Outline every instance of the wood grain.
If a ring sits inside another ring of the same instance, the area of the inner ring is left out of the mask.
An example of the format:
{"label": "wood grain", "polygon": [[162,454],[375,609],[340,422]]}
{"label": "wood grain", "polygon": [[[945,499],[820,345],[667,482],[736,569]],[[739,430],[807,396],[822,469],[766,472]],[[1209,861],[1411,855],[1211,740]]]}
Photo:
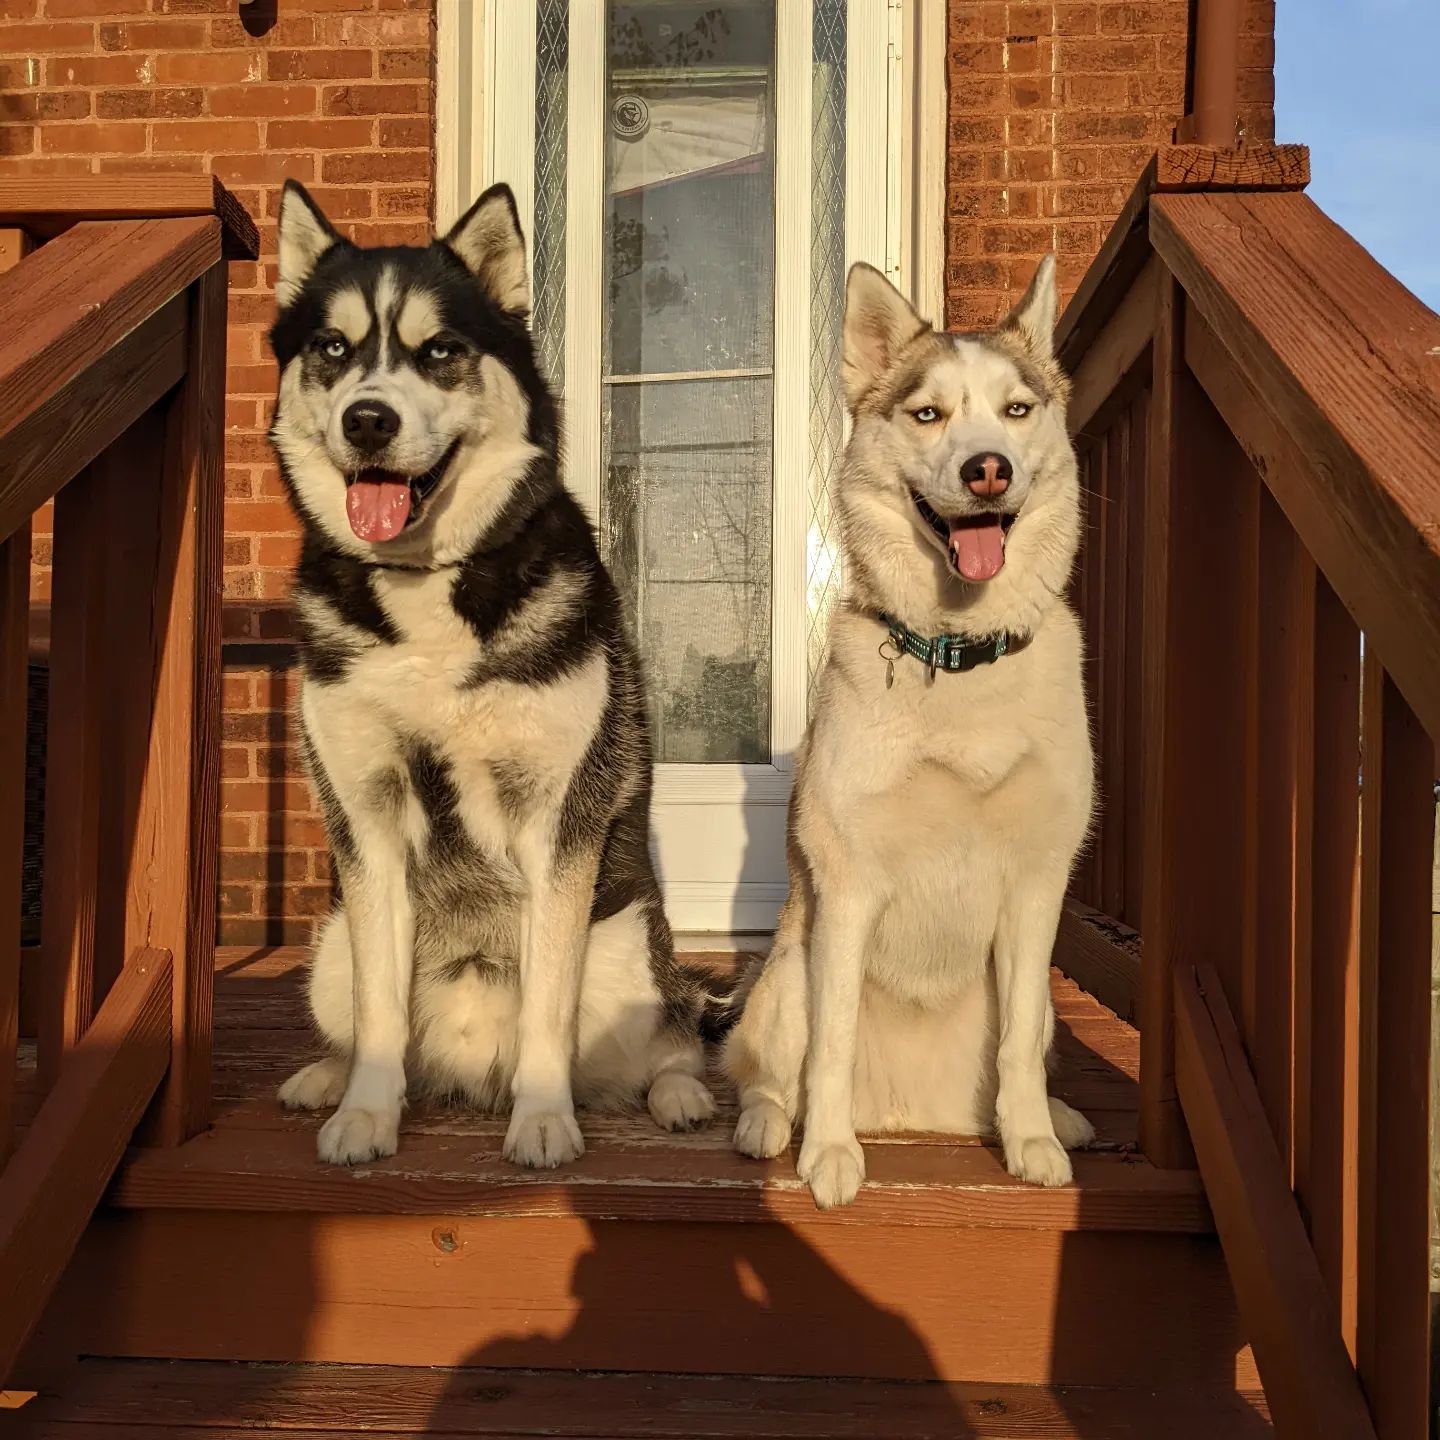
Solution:
{"label": "wood grain", "polygon": [[1155,159],[1153,189],[1159,192],[1206,190],[1250,190],[1293,191],[1305,189],[1310,180],[1309,149],[1303,145],[1246,145],[1229,148],[1218,148],[1195,144],[1159,146]]}
{"label": "wood grain", "polygon": [[251,217],[217,177],[206,175],[169,175],[147,174],[55,178],[18,176],[0,178],[0,226],[22,226],[35,236],[52,238],[80,221],[217,216],[223,227],[226,259],[257,259],[259,234]]}
{"label": "wood grain", "polygon": [[1299,189],[1309,182],[1308,149],[1299,145],[1253,146],[1223,149],[1197,145],[1160,146],[1141,170],[1111,229],[1066,307],[1057,326],[1056,349],[1066,373],[1072,373],[1151,255],[1151,246],[1145,233],[1151,197],[1158,191]]}
{"label": "wood grain", "polygon": [[54,511],[52,651],[49,672],[44,838],[46,870],[42,901],[43,969],[39,1040],[39,1080],[43,1092],[55,1084],[67,1059],[89,1027],[96,1008],[96,935],[100,878],[100,839],[105,737],[106,587],[107,481],[111,479],[103,462],[91,467],[61,492]]}
{"label": "wood grain", "polygon": [[[30,257],[23,266],[0,276],[0,454],[15,436],[23,436],[35,413],[220,258],[220,224],[214,218],[81,223]],[[0,535],[7,534],[33,509],[31,489],[0,466]]]}
{"label": "wood grain", "polygon": [[960,1434],[979,1440],[1059,1440],[1063,1437],[1103,1436],[1110,1440],[1215,1440],[1257,1440],[1270,1434],[1262,1396],[1207,1391],[1179,1392],[1036,1386],[580,1373],[472,1369],[420,1370],[388,1366],[348,1368],[145,1363],[90,1360],[79,1365],[62,1400],[46,1397],[33,1404],[18,1437],[52,1433],[65,1440],[76,1426],[121,1426],[120,1436],[146,1425],[171,1436],[180,1427],[204,1427],[190,1433],[253,1435],[256,1429],[322,1434],[623,1437],[627,1440],[716,1440],[754,1436],[759,1440],[949,1440]]}
{"label": "wood grain", "polygon": [[1164,268],[1153,257],[1143,267],[1104,324],[1085,349],[1071,376],[1071,395],[1066,420],[1072,434],[1080,434],[1095,427],[1096,414],[1144,359],[1153,336],[1158,290]]}
{"label": "wood grain", "polygon": [[417,1101],[406,1113],[399,1157],[353,1172],[318,1165],[313,1157],[320,1117],[285,1113],[273,1097],[279,1082],[316,1054],[303,992],[304,951],[292,948],[265,952],[221,951],[216,991],[214,1059],[215,1130],[172,1152],[136,1150],[118,1178],[111,1200],[126,1206],[212,1205],[233,1209],[319,1208],[350,1212],[472,1211],[478,1214],[768,1221],[778,1214],[829,1224],[982,1225],[1125,1226],[1183,1232],[1208,1230],[1209,1221],[1194,1174],[1160,1174],[1133,1156],[1138,1050],[1136,1033],[1071,983],[1056,977],[1057,1061],[1052,1090],[1093,1117],[1101,1138],[1101,1151],[1079,1157],[1077,1188],[1048,1192],[1018,1185],[1005,1174],[996,1152],[973,1137],[896,1135],[868,1139],[872,1181],[857,1208],[819,1219],[789,1159],[767,1166],[737,1157],[729,1145],[735,1114],[729,1087],[718,1075],[712,1081],[722,1109],[711,1127],[694,1135],[667,1137],[641,1114],[581,1116],[590,1151],[574,1168],[557,1174],[534,1174],[499,1161],[505,1119]]}
{"label": "wood grain", "polygon": [[[184,295],[177,295],[79,372],[0,439],[0,471],[5,477],[0,503],[11,518],[33,512],[114,443],[129,444],[123,437],[133,424],[182,379],[186,361],[186,304]],[[158,456],[148,457],[152,477]]]}
{"label": "wood grain", "polygon": [[1150,211],[1151,239],[1275,426],[1309,461],[1304,467],[1279,466],[1272,483],[1264,442],[1239,432],[1310,553],[1361,626],[1428,731],[1440,734],[1440,532],[1433,519],[1440,509],[1440,320],[1301,194],[1231,194],[1156,195]]}
{"label": "wood grain", "polygon": [[587,1221],[575,1217],[353,1216],[155,1210],[101,1213],[47,1318],[47,1331],[72,1354],[427,1365],[464,1363],[528,1369],[592,1369],[1060,1384],[1200,1385],[1257,1388],[1253,1360],[1238,1331],[1232,1295],[1214,1239],[1191,1236],[915,1227]]}
{"label": "wood grain", "polygon": [[1226,962],[1228,994],[1240,996],[1244,922],[1247,774],[1253,754],[1257,510],[1260,490],[1252,469],[1183,363],[1183,298],[1173,286],[1164,295],[1156,334],[1144,541],[1145,586],[1143,638],[1145,849],[1142,920],[1146,960],[1142,973],[1141,1140],[1146,1156],[1167,1167],[1190,1163],[1174,1093],[1171,974],[1175,967],[1212,954]]}
{"label": "wood grain", "polygon": [[1067,374],[1075,374],[1092,343],[1133,286],[1134,281],[1150,259],[1151,247],[1147,232],[1148,214],[1155,170],[1153,158],[1142,171],[1096,255],[1057,322],[1055,341],[1056,355]]}
{"label": "wood grain", "polygon": [[1295,980],[1297,970],[1308,969],[1312,751],[1311,720],[1315,570],[1284,515],[1267,490],[1259,490],[1258,591],[1254,622],[1257,628],[1253,782],[1247,787],[1253,809],[1245,872],[1247,977],[1243,1032],[1273,1134],[1290,1174],[1294,1153],[1293,1070],[1296,1061]]}
{"label": "wood grain", "polygon": [[169,1052],[170,958],[165,952],[141,951],[132,956],[0,1178],[0,1272],[6,1276],[7,1303],[0,1311],[0,1382],[4,1381],[72,1254],[133,1129],[163,1075]]}
{"label": "wood grain", "polygon": [[1208,1232],[1212,1223],[1199,1185],[1185,1172],[1164,1172],[1108,1154],[1075,1155],[1075,1185],[1051,1191],[1012,1180],[995,1148],[970,1144],[871,1144],[867,1156],[868,1183],[853,1207],[819,1217],[790,1157],[771,1163],[748,1162],[731,1151],[728,1132],[691,1137],[648,1136],[638,1120],[631,1134],[598,1144],[561,1174],[522,1170],[499,1158],[501,1135],[405,1134],[399,1156],[355,1169],[322,1166],[316,1161],[314,1129],[220,1129],[179,1150],[135,1150],[110,1193],[111,1204],[140,1208],[199,1208],[368,1214],[575,1215],[596,1219],[753,1222],[804,1221],[842,1229],[889,1223],[920,1227],[968,1226],[1019,1229]]}
{"label": "wood grain", "polygon": [[1358,932],[1360,725],[1359,716],[1360,637],[1352,619],[1323,577],[1317,577],[1314,607],[1314,760],[1311,883],[1310,1048],[1307,1104],[1296,1113],[1309,1143],[1303,1151],[1297,1145],[1296,1190],[1347,1348],[1354,1357],[1356,1314],[1356,1225],[1359,1104],[1359,983]]}
{"label": "wood grain", "polygon": [[1074,900],[1067,900],[1061,915],[1054,958],[1055,966],[1125,1021],[1135,1023],[1141,972],[1141,946],[1139,934],[1122,923]]}
{"label": "wood grain", "polygon": [[1430,1039],[1431,882],[1435,819],[1435,746],[1392,679],[1367,647],[1363,667],[1359,993],[1359,1115],[1356,1363],[1382,1440],[1423,1433],[1429,1417],[1429,1079],[1424,1062]]}
{"label": "wood grain", "polygon": [[1184,966],[1176,972],[1177,1076],[1195,1148],[1213,1205],[1227,1263],[1280,1436],[1325,1436],[1329,1440],[1369,1440],[1378,1435],[1339,1333],[1338,1322],[1292,1193],[1285,1163],[1277,1147],[1218,973],[1211,967]]}
{"label": "wood grain", "polygon": [[154,703],[128,871],[126,945],[166,948],[175,956],[174,1053],[156,1122],[160,1137],[175,1145],[207,1125],[212,1024],[219,771],[219,658],[226,268],[217,262],[197,281],[190,296],[186,380],[168,405],[159,505],[159,557],[145,665]]}
{"label": "wood grain", "polygon": [[8,270],[19,263],[33,249],[33,243],[28,233],[22,228],[12,225],[0,226],[0,271]]}
{"label": "wood grain", "polygon": [[20,1004],[20,916],[23,876],[26,725],[26,669],[31,547],[29,522],[0,544],[0,1170],[11,1148],[16,1078]]}

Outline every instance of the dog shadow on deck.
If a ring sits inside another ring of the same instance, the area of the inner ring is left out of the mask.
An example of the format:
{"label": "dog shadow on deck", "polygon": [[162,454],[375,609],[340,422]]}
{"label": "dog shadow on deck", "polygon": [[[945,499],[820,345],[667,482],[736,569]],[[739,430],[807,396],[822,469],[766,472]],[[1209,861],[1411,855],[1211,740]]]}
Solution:
{"label": "dog shadow on deck", "polygon": [[[937,1375],[926,1344],[907,1321],[843,1275],[798,1233],[774,1222],[757,1194],[754,1223],[717,1224],[685,1221],[593,1222],[571,1272],[572,1314],[524,1314],[516,1333],[481,1346],[453,1371],[428,1421],[432,1433],[460,1430],[488,1410],[487,1424],[507,1433],[539,1433],[545,1419],[531,1410],[541,1372],[569,1372],[555,1396],[557,1432],[676,1437],[734,1435],[969,1437],[987,1434],[971,1425],[966,1405],[952,1388],[893,1382],[863,1388],[835,1382],[875,1374],[934,1380]],[[864,1231],[834,1228],[841,1244],[864,1245]],[[526,1372],[525,1398],[515,1391],[516,1372]]]}
{"label": "dog shadow on deck", "polygon": [[[1088,1228],[1083,1187],[1078,1229],[915,1227],[860,1204],[840,1214],[783,1220],[772,1209],[774,1191],[757,1185],[733,1192],[725,1223],[677,1218],[554,1221],[573,1230],[568,1282],[543,1286],[553,1298],[536,1305],[519,1269],[511,1330],[479,1344],[446,1376],[428,1423],[431,1433],[461,1432],[484,1416],[484,1433],[530,1434],[554,1423],[558,1433],[687,1437],[698,1434],[1006,1440],[1013,1435],[1052,1432],[1090,1440],[1141,1440],[1162,1432],[1256,1440],[1270,1429],[1232,1392],[1241,1337],[1214,1316],[1229,1303],[1210,1237],[1108,1233],[1104,1219]],[[1064,1065],[1055,1088],[1079,1104],[1123,1103],[1134,1081],[1082,1040],[1062,1017],[1056,1024]],[[1004,1355],[984,1332],[1032,1316],[1035,1339]],[[1030,1383],[923,1384],[962,1374],[1020,1378],[1028,1365]],[[794,1148],[767,1172],[794,1183]]]}

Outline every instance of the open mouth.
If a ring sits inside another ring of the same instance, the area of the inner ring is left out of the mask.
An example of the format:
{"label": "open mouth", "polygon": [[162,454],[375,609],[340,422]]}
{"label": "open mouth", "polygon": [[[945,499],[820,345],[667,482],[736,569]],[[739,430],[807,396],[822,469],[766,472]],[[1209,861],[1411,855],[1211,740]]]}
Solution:
{"label": "open mouth", "polygon": [[373,543],[391,540],[422,514],[425,501],[439,483],[458,449],[458,438],[448,448],[437,463],[421,475],[413,476],[378,468],[366,468],[346,477],[346,511],[352,530],[362,541]]}
{"label": "open mouth", "polygon": [[952,569],[962,578],[974,584],[994,579],[1004,566],[1006,538],[1016,515],[991,512],[945,519],[920,495],[912,490],[912,500],[920,517],[943,543]]}

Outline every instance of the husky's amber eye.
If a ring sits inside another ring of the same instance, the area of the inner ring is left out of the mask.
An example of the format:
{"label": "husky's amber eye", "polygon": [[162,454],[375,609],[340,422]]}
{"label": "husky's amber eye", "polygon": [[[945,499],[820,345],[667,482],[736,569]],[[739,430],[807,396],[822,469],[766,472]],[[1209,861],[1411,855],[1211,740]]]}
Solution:
{"label": "husky's amber eye", "polygon": [[938,410],[933,406],[926,405],[919,408],[912,412],[912,417],[918,424],[927,425],[936,422],[940,417]]}
{"label": "husky's amber eye", "polygon": [[1007,406],[1005,414],[1010,418],[1020,419],[1029,415],[1034,407],[1031,403],[1016,401]]}

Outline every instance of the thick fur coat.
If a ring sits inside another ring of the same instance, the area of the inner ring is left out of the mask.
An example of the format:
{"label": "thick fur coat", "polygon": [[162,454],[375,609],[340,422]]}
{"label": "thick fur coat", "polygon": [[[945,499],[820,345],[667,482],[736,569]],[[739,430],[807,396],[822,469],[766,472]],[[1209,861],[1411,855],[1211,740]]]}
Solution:
{"label": "thick fur coat", "polygon": [[660,1125],[683,1129],[711,1115],[698,1028],[706,998],[703,978],[677,963],[648,849],[652,755],[640,665],[587,519],[561,483],[556,403],[538,371],[527,323],[529,297],[523,241],[508,188],[489,190],[446,237],[425,248],[360,249],[339,236],[298,184],[283,195],[274,348],[282,372],[272,436],[305,537],[293,592],[302,634],[301,736],[324,812],[343,897],[316,940],[309,990],[314,1019],[332,1052],[282,1086],[281,1101],[302,1108],[337,1107],[318,1135],[321,1159],[348,1164],[394,1153],[406,1090],[456,1096],[481,1107],[512,1107],[504,1154],[522,1164],[553,1167],[583,1152],[574,1104],[625,1106],[645,1100]]}
{"label": "thick fur coat", "polygon": [[[742,1015],[726,1046],[726,1064],[741,1093],[736,1148],[757,1158],[779,1155],[803,1123],[799,1170],[822,1208],[850,1202],[865,1176],[857,1132],[914,1129],[967,1133],[997,1131],[1011,1174],[1047,1186],[1071,1179],[1067,1150],[1094,1137],[1086,1119],[1046,1093],[1046,1059],[1054,1028],[1048,972],[1063,894],[1092,812],[1092,753],[1082,685],[1080,628],[1064,597],[1079,538],[1077,463],[1065,426],[1067,385],[1054,360],[1055,270],[1047,258],[1021,304],[994,332],[970,335],[936,333],[875,270],[857,265],[849,277],[844,335],[846,396],[854,423],[836,495],[847,596],[835,616],[789,814],[790,888],[770,956],[744,980]],[[952,635],[977,644],[1004,634],[1010,654],[953,674],[895,650],[882,614],[924,637]]]}

